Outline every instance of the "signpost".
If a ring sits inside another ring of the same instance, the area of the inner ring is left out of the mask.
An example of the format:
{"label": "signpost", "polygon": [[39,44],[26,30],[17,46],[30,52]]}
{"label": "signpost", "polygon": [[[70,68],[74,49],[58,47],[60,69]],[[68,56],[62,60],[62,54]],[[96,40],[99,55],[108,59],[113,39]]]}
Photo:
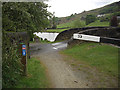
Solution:
{"label": "signpost", "polygon": [[26,56],[26,45],[22,45],[22,55],[25,56]]}
{"label": "signpost", "polygon": [[27,49],[25,44],[21,43],[20,45],[21,51],[20,49],[21,53],[21,62],[23,65],[22,70],[23,68],[23,75],[26,75],[27,74],[26,71],[27,58]]}

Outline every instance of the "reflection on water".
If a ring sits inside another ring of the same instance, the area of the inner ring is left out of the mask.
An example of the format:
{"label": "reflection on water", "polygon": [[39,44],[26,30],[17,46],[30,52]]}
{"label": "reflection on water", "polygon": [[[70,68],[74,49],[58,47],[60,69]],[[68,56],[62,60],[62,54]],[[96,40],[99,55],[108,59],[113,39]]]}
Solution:
{"label": "reflection on water", "polygon": [[54,33],[42,32],[40,32],[36,33],[38,32],[33,33],[44,40],[47,39],[49,41],[53,42],[59,33]]}

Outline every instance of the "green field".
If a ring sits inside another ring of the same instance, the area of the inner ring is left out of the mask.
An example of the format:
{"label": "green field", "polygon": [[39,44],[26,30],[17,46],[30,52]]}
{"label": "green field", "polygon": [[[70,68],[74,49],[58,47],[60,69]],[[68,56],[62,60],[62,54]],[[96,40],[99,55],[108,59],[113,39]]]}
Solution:
{"label": "green field", "polygon": [[94,22],[89,24],[90,25],[86,25],[86,27],[91,26],[109,26],[109,22],[101,22],[98,20]]}
{"label": "green field", "polygon": [[28,66],[27,71],[28,69],[27,74],[27,76],[22,76],[24,77],[20,78],[20,81],[16,87],[17,88],[49,88],[49,84],[45,71],[45,67],[39,62],[41,61],[36,59],[36,58],[32,58],[28,60],[27,68]]}
{"label": "green field", "polygon": [[[90,25],[86,25],[83,27],[94,26],[109,26],[109,22],[101,22],[98,20],[94,22],[89,24]],[[66,27],[75,28],[74,25],[75,27],[74,23],[75,24],[74,22],[76,21],[72,21],[70,22],[57,25],[57,28],[65,28]],[[83,25],[84,23],[85,25],[85,21],[81,21]]]}
{"label": "green field", "polygon": [[84,44],[77,45],[62,51],[62,53],[70,57],[71,58],[72,58],[76,61],[80,63],[84,63],[88,66],[97,68],[98,71],[103,72],[103,73],[111,76],[118,77],[118,48],[108,45],[101,45],[97,43],[82,43]]}
{"label": "green field", "polygon": [[70,22],[57,25],[57,28],[63,28],[67,27],[72,28],[73,26],[74,21],[72,21]]}
{"label": "green field", "polygon": [[[82,23],[82,25],[86,23],[85,22],[81,20],[82,21],[76,20],[75,20],[70,22],[57,25],[57,28],[67,28],[65,27],[74,28],[80,28]],[[78,23],[81,23],[79,27],[78,24]],[[77,24],[78,27],[76,27]]]}
{"label": "green field", "polygon": [[[71,28],[79,28],[84,27],[97,26],[109,26],[109,22],[101,22],[98,20],[94,22],[89,24],[90,25],[85,25],[85,21],[81,21],[75,20],[70,22],[57,25],[57,28],[63,28],[70,27],[66,29],[48,29],[47,32],[58,32],[59,33],[63,31],[68,30]],[[79,24],[80,23],[82,24]]]}

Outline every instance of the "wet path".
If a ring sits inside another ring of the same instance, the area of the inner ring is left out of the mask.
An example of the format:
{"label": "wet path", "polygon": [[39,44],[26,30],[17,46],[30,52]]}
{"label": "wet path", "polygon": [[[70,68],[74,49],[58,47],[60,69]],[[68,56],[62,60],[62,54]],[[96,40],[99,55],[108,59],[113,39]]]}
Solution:
{"label": "wet path", "polygon": [[60,43],[48,44],[34,43],[30,45],[31,49],[31,53],[32,51],[31,55],[39,58],[42,63],[47,67],[48,74],[53,85],[52,89],[53,88],[87,88],[85,80],[81,77],[84,75],[80,75],[79,78],[77,77],[76,76],[72,69],[70,65],[67,64],[64,60],[64,59],[58,51],[62,49],[65,49],[67,47],[67,43],[66,42],[62,42]]}

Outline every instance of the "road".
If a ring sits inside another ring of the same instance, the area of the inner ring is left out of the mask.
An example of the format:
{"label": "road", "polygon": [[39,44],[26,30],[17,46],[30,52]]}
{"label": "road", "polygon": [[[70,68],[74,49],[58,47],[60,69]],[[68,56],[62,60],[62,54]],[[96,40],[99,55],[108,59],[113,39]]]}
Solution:
{"label": "road", "polygon": [[84,79],[84,75],[85,76],[83,73],[79,73],[79,74],[73,70],[71,66],[64,61],[64,57],[60,54],[59,55],[59,51],[66,48],[67,47],[67,43],[65,42],[61,42],[59,43],[48,44],[42,43],[44,44],[40,43],[34,43],[30,44],[31,52],[31,56],[34,57],[38,57],[42,63],[46,66],[48,75],[50,79],[51,84],[52,82],[52,87],[50,88],[88,88],[88,84],[87,80]]}

